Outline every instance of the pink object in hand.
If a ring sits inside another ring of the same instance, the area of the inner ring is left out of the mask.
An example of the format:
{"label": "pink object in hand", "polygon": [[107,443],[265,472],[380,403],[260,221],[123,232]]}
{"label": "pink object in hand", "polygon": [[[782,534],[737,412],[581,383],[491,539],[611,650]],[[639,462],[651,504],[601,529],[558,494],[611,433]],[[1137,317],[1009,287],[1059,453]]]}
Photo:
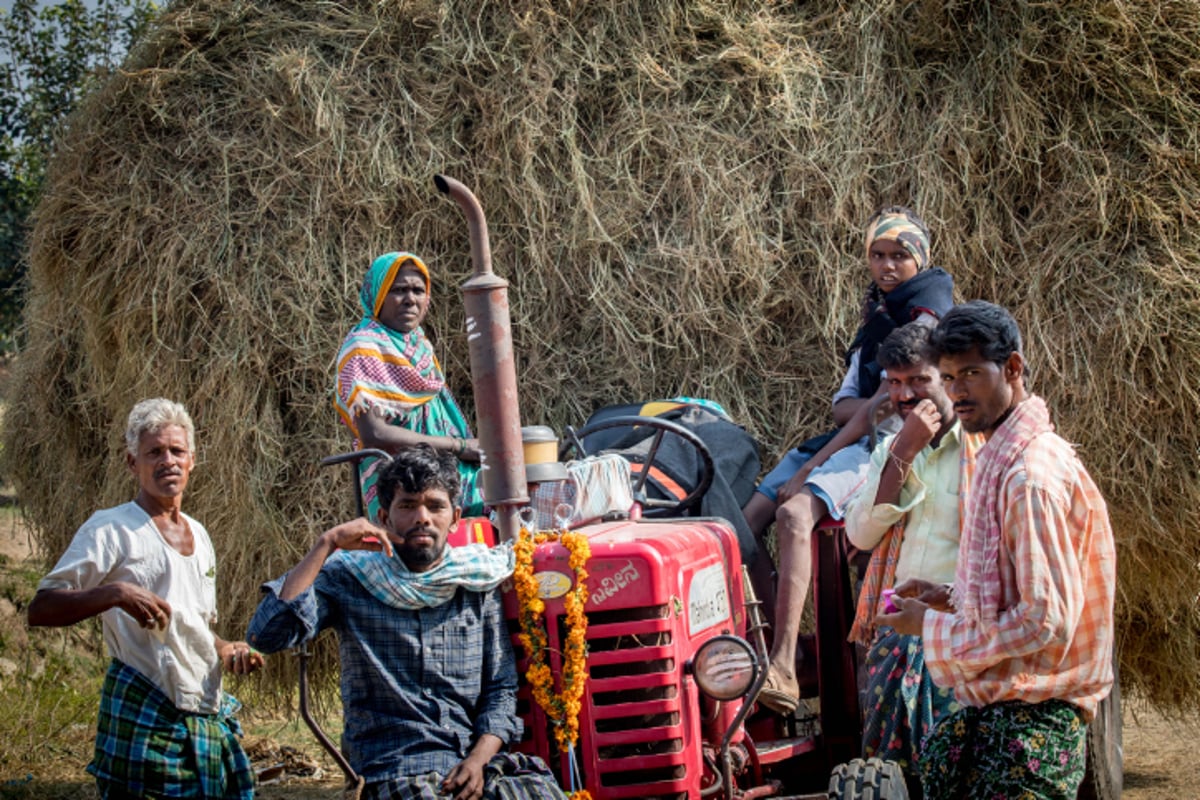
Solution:
{"label": "pink object in hand", "polygon": [[884,613],[897,613],[899,610],[892,600],[893,595],[895,594],[894,589],[884,589],[882,592],[882,597],[884,605]]}

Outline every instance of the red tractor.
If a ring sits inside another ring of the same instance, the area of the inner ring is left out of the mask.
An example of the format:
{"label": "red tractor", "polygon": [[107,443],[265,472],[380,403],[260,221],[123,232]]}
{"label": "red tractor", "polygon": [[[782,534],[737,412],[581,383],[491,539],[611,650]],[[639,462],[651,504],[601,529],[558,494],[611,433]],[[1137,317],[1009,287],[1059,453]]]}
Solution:
{"label": "red tractor", "polygon": [[[817,698],[818,711],[786,718],[759,709],[754,700],[765,679],[769,631],[743,565],[737,535],[724,518],[694,516],[716,472],[710,448],[690,429],[660,417],[614,417],[568,433],[569,445],[582,458],[593,435],[613,427],[637,427],[647,433],[648,448],[633,460],[634,513],[618,519],[588,521],[574,528],[588,541],[586,596],[586,682],[579,709],[579,738],[572,755],[560,749],[549,718],[523,681],[518,704],[526,735],[517,748],[540,756],[555,769],[565,790],[586,789],[595,800],[750,800],[754,798],[908,798],[904,778],[894,763],[861,757],[860,654],[847,640],[855,609],[855,592],[864,556],[850,548],[839,523],[826,523],[813,539],[813,605],[816,629],[803,640],[809,676],[803,696]],[[469,329],[480,334],[469,337],[479,436],[485,456],[485,494],[501,539],[517,538],[523,509],[530,503],[521,439],[505,282],[492,273],[484,214],[469,189],[452,179],[436,176],[437,187],[458,202],[469,221],[475,274],[463,286]],[[546,652],[556,685],[561,681],[569,631],[566,597],[576,584],[568,547],[550,540],[536,547],[531,566],[545,610]],[[1089,732],[1089,770],[1080,798],[1116,800],[1121,790],[1120,693],[1115,689]],[[694,448],[699,471],[693,484],[668,501],[649,499],[646,487],[665,436]],[[506,609],[522,674],[529,660],[519,641],[520,603],[515,592],[507,592]],[[306,719],[351,779],[348,765],[310,720],[301,694]],[[361,458],[358,453],[326,460],[331,463]]]}
{"label": "red tractor", "polygon": [[[659,517],[588,523],[578,529],[589,540],[591,556],[587,564],[587,682],[581,710],[577,764],[578,780],[596,798],[641,798],[647,800],[684,800],[688,798],[827,797],[826,787],[840,797],[907,798],[903,780],[896,765],[858,760],[861,736],[858,694],[858,652],[846,641],[854,614],[851,574],[854,568],[841,526],[829,525],[814,539],[816,633],[808,641],[817,668],[811,694],[819,699],[819,712],[811,718],[785,718],[759,709],[753,701],[764,680],[769,631],[743,565],[735,532],[724,519],[684,516],[697,507],[713,476],[713,460],[704,443],[689,428],[655,417],[616,417],[570,434],[579,443],[600,429],[626,425],[654,431],[647,464],[634,463],[634,497]],[[545,606],[551,667],[560,676],[567,623],[563,597],[572,580],[568,549],[558,542],[539,545],[533,563]],[[689,495],[677,501],[652,500],[645,493],[657,446],[665,436],[676,436],[696,449],[702,468]],[[521,748],[557,765],[562,776],[571,776],[571,760],[556,747],[546,715],[522,687],[519,709],[527,726]],[[515,629],[519,601],[509,592],[506,608]],[[831,776],[832,768],[849,761]]]}

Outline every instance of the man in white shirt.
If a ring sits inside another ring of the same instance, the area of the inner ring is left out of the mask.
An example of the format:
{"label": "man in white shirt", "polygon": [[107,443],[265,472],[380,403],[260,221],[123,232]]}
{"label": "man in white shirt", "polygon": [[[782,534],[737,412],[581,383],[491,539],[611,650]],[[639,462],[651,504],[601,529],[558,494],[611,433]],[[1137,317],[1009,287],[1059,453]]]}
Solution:
{"label": "man in white shirt", "polygon": [[851,505],[846,518],[846,533],[856,548],[874,551],[862,590],[851,638],[867,647],[868,685],[863,736],[864,755],[896,761],[907,775],[911,796],[921,796],[913,764],[923,740],[939,719],[959,709],[951,690],[934,685],[925,665],[920,636],[902,636],[890,628],[875,625],[875,615],[889,607],[884,591],[907,579],[916,578],[935,584],[949,584],[954,578],[960,538],[959,508],[971,470],[961,468],[981,442],[961,429],[936,367],[925,355],[931,327],[913,322],[892,332],[881,344],[876,358],[887,373],[884,382],[891,401],[904,423],[897,434],[881,440],[873,452],[864,488]]}
{"label": "man in white shirt", "polygon": [[87,770],[95,776],[102,800],[150,797],[225,798],[247,800],[253,796],[253,774],[237,738],[242,733],[233,715],[239,704],[221,689],[222,669],[244,675],[263,665],[262,656],[243,642],[228,642],[215,635],[212,628],[217,619],[215,554],[205,527],[182,511],[182,496],[195,461],[194,425],[182,405],[160,398],[139,402],[130,413],[125,434],[126,460],[140,487],[134,501],[94,513],[79,530],[56,566],[41,582],[27,612],[32,626],[68,626],[99,614],[111,662],[102,690],[94,757]]}

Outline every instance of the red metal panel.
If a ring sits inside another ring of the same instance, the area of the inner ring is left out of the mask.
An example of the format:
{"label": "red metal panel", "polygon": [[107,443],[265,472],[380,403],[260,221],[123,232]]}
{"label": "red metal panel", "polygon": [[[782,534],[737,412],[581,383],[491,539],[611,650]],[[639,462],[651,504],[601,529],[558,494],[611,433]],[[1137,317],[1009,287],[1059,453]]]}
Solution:
{"label": "red metal panel", "polygon": [[[593,552],[588,564],[589,678],[581,713],[578,758],[588,788],[596,798],[698,798],[703,772],[701,725],[698,691],[683,668],[704,641],[722,632],[744,634],[740,562],[734,532],[715,521],[678,520],[605,523],[585,528]],[[535,554],[535,573],[560,573],[544,578],[549,593],[565,592],[572,577],[566,549],[557,544],[544,544]],[[525,721],[532,733],[522,748],[562,767],[565,760],[555,751],[541,709],[529,704],[527,689]],[[562,629],[553,622],[549,627],[550,662],[556,677],[561,674]],[[564,616],[561,594],[544,598],[548,619],[558,620]],[[505,606],[511,621],[516,619],[517,604],[509,591]],[[719,723],[727,724],[737,709],[725,703]],[[526,665],[523,652],[517,644],[522,673]]]}

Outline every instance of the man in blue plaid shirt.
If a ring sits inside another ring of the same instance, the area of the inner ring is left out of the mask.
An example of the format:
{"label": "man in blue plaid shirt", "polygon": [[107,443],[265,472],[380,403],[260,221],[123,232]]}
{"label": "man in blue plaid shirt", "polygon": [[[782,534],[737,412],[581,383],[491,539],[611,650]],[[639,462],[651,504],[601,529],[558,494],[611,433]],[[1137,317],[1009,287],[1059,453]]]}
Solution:
{"label": "man in blue plaid shirt", "polygon": [[398,453],[378,481],[382,529],[360,518],[325,531],[293,570],[263,586],[265,594],[250,625],[247,640],[266,653],[294,647],[332,626],[339,634],[341,689],[345,718],[343,748],[352,767],[365,779],[364,800],[564,798],[548,770],[538,759],[500,751],[520,737],[521,723],[516,714],[516,667],[497,587],[513,570],[512,548],[477,545],[450,548],[445,544],[461,513],[455,502],[460,486],[455,458],[422,445]]}

